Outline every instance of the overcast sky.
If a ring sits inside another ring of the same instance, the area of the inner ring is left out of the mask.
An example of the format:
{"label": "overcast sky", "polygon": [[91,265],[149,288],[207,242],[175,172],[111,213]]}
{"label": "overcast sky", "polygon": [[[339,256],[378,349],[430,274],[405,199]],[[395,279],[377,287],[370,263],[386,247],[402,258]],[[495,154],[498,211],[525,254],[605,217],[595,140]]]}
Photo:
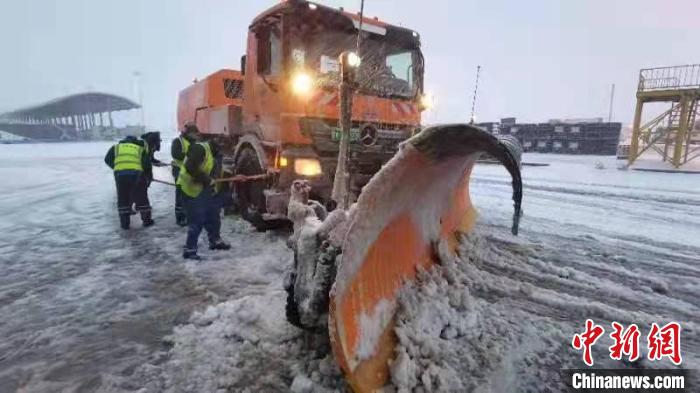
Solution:
{"label": "overcast sky", "polygon": [[[639,68],[700,62],[700,0],[681,0],[366,0],[366,14],[420,31],[426,60],[426,89],[436,94],[436,108],[426,117],[429,122],[454,122],[468,119],[477,64],[483,67],[476,110],[478,121],[494,120],[513,115],[524,121],[545,121],[551,118],[582,117],[607,117],[611,83],[617,84],[613,120],[630,123]],[[1,0],[0,47],[0,112],[34,104],[68,94],[89,91],[109,92],[136,99],[133,71],[140,71],[146,121],[151,126],[174,129],[177,92],[192,81],[218,69],[238,67],[248,25],[254,16],[277,1],[207,0]],[[321,3],[359,11],[359,0],[328,0]]]}

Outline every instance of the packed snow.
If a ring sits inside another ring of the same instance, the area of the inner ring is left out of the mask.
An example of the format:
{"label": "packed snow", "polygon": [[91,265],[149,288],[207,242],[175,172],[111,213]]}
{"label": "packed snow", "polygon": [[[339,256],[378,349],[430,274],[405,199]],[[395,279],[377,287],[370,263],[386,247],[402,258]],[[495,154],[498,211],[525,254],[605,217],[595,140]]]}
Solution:
{"label": "packed snow", "polygon": [[[222,235],[234,245],[230,252],[211,252],[202,246],[203,263],[184,262],[180,255],[186,232],[174,224],[172,189],[155,183],[150,187],[157,225],[143,230],[137,217],[132,232],[118,230],[113,179],[101,160],[109,143],[0,145],[0,172],[7,189],[0,197],[0,230],[5,240],[0,247],[0,392],[134,392],[343,391],[344,386],[324,332],[303,332],[284,321],[284,278],[292,261],[286,233],[259,233],[233,216],[224,219]],[[499,166],[481,165],[474,171],[471,194],[480,214],[476,232],[463,238],[458,258],[419,275],[419,282],[401,292],[396,331],[400,343],[391,367],[391,383],[397,391],[435,391],[455,389],[477,392],[562,391],[560,368],[582,367],[581,354],[571,347],[572,335],[583,330],[586,317],[608,327],[610,322],[637,323],[644,333],[651,323],[681,322],[684,369],[700,367],[700,297],[700,178],[695,175],[618,171],[614,158],[525,154],[524,161],[550,162],[550,167],[524,167],[524,214],[519,237],[510,236],[512,205],[509,175]],[[594,348],[595,367],[671,367],[669,360],[628,364],[607,357],[608,333]],[[161,168],[156,176],[167,179],[168,172]]]}

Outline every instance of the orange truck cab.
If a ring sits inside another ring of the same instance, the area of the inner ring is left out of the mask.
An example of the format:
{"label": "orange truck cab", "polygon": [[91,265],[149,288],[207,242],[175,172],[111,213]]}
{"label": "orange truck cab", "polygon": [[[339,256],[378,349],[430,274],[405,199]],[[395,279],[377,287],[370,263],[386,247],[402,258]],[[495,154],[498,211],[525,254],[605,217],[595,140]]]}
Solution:
{"label": "orange truck cab", "polygon": [[228,147],[226,160],[232,173],[247,175],[270,174],[269,180],[236,184],[234,198],[246,217],[260,227],[267,221],[285,219],[291,181],[298,178],[308,179],[312,185],[314,199],[329,201],[337,160],[340,135],[339,58],[342,52],[357,51],[358,33],[361,26],[360,62],[356,72],[357,87],[353,99],[351,142],[349,160],[353,190],[358,191],[398,149],[398,144],[420,129],[421,112],[424,108],[423,81],[424,62],[418,32],[388,24],[373,18],[363,18],[361,24],[359,15],[305,1],[288,0],[271,7],[256,18],[249,27],[246,55],[241,58],[241,71],[220,70],[184,89],[179,95],[177,117],[180,130],[189,122],[195,122],[203,135],[223,141]]}

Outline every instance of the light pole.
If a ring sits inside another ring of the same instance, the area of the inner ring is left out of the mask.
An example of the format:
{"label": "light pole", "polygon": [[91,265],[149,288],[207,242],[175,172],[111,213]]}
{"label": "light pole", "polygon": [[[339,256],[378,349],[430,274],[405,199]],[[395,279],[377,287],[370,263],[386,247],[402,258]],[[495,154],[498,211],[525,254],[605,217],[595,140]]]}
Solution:
{"label": "light pole", "polygon": [[341,53],[339,60],[341,80],[339,85],[340,111],[339,117],[341,129],[341,135],[339,143],[339,147],[338,160],[332,190],[331,199],[337,204],[337,208],[343,210],[347,210],[350,200],[349,189],[350,175],[348,169],[348,158],[350,147],[350,143],[352,128],[352,112],[354,91],[357,83],[357,76],[361,61],[360,52],[361,46],[364,6],[364,0],[361,0],[361,7],[360,9],[356,53],[348,51]]}
{"label": "light pole", "polygon": [[341,82],[339,87],[340,95],[340,117],[341,134],[339,145],[338,161],[333,185],[331,199],[336,203],[338,208],[346,210],[349,203],[349,175],[347,166],[352,125],[352,113],[353,95],[356,73],[356,68],[359,67],[360,59],[354,53],[346,51],[341,54],[339,60],[340,66]]}
{"label": "light pole", "polygon": [[471,109],[470,122],[469,124],[474,124],[475,122],[475,106],[477,95],[479,79],[481,67],[479,64],[477,67],[476,78],[476,80],[474,89],[472,105]]}
{"label": "light pole", "polygon": [[609,124],[612,120],[613,110],[614,101],[615,89],[615,84],[613,83],[611,87],[610,101],[609,106],[609,111],[608,122]]}
{"label": "light pole", "polygon": [[135,85],[138,98],[138,102],[140,107],[140,115],[141,125],[143,129],[143,132],[146,132],[145,122],[145,118],[143,104],[143,100],[141,86],[141,76],[142,74],[138,71],[133,71],[133,75],[135,79]]}

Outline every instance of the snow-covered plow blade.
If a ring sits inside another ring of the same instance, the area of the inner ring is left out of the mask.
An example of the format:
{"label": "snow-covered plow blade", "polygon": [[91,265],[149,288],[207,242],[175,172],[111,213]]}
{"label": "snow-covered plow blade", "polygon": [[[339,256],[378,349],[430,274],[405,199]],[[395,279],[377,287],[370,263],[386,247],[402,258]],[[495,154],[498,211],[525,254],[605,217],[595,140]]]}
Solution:
{"label": "snow-covered plow blade", "polygon": [[364,188],[349,216],[334,288],[331,292],[329,306],[329,328],[334,355],[354,391],[362,392],[373,391],[385,385],[388,377],[388,362],[392,357],[396,340],[393,331],[397,293],[406,282],[414,279],[419,268],[427,268],[454,252],[457,242],[456,232],[468,232],[473,228],[477,214],[470,201],[469,182],[473,166],[482,153],[487,153],[501,162],[512,175],[514,210],[512,232],[517,234],[522,194],[519,150],[511,141],[501,140],[474,126],[462,124],[430,127],[405,142],[400,150],[373,178]]}

